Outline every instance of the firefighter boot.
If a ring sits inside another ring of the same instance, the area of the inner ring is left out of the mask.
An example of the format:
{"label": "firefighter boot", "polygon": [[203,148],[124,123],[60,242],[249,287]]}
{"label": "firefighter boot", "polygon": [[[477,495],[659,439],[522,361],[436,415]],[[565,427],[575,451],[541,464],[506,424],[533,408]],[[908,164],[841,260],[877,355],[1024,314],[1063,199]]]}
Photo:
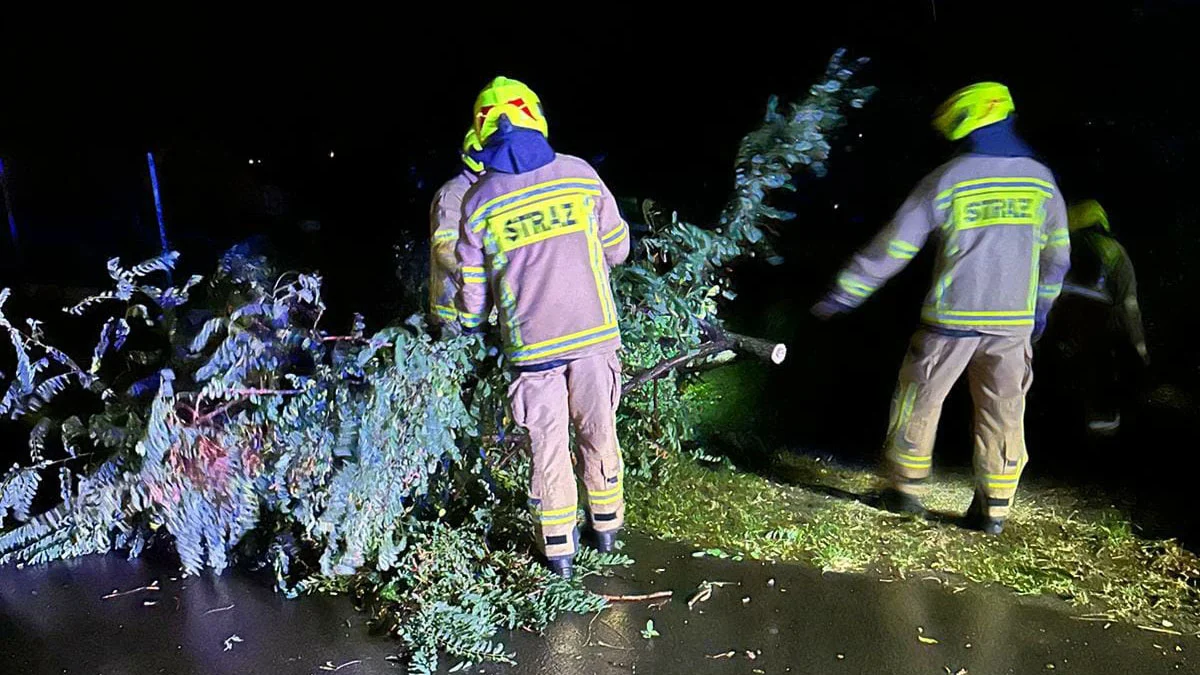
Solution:
{"label": "firefighter boot", "polygon": [[983,505],[984,499],[977,491],[964,519],[966,526],[973,529],[977,529],[989,535],[999,535],[1003,531],[1005,524],[1005,520],[991,518],[986,515]]}
{"label": "firefighter boot", "polygon": [[593,546],[599,553],[608,553],[614,550],[618,541],[620,529],[605,531],[597,531],[593,529],[590,533],[590,539]]}
{"label": "firefighter boot", "polygon": [[[571,555],[561,556],[546,557],[547,566],[554,575],[564,578],[571,578],[573,574],[573,568],[574,552]],[[580,537],[578,528],[573,530],[571,537],[572,537],[575,552],[579,550],[579,541]]]}
{"label": "firefighter boot", "polygon": [[883,507],[890,512],[925,517],[928,513],[918,497],[900,491],[894,488],[887,488],[881,495],[881,502]]}
{"label": "firefighter boot", "polygon": [[553,575],[567,579],[571,578],[573,574],[573,560],[574,556],[556,556],[547,558],[547,565]]}

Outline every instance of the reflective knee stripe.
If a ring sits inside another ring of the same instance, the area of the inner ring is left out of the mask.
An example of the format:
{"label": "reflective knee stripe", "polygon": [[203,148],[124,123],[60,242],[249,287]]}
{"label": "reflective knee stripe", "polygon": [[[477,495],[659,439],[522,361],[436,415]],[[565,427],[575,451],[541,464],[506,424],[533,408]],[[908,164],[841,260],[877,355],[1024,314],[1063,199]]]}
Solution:
{"label": "reflective knee stripe", "polygon": [[616,486],[612,488],[600,491],[588,491],[589,502],[593,505],[604,505],[616,503],[623,498],[623,486],[619,481]]}
{"label": "reflective knee stripe", "polygon": [[893,452],[893,461],[903,467],[914,469],[926,469],[931,468],[932,462],[932,456],[923,457],[897,452]]}
{"label": "reflective knee stripe", "polygon": [[999,490],[1015,488],[1019,482],[1020,478],[1019,474],[985,474],[984,479],[985,484],[988,489]]}
{"label": "reflective knee stripe", "polygon": [[577,515],[577,506],[572,506],[551,510],[542,510],[538,507],[531,504],[531,510],[536,520],[538,520],[541,526],[549,526],[575,523]]}

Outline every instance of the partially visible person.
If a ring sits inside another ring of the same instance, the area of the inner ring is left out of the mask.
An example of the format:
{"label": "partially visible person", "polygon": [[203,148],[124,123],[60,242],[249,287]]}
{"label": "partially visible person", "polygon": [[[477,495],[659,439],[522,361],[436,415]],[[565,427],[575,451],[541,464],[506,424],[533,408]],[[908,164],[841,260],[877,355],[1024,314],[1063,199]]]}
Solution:
{"label": "partially visible person", "polygon": [[483,172],[483,165],[471,156],[482,149],[473,128],[466,133],[460,155],[463,165],[459,173],[444,184],[436,193],[430,209],[431,243],[428,320],[431,325],[456,326],[458,317],[455,302],[460,287],[458,263],[455,252],[461,226],[463,197]]}
{"label": "partially visible person", "polygon": [[1068,213],[1072,245],[1071,270],[1064,285],[1063,300],[1055,311],[1054,343],[1064,363],[1065,373],[1081,401],[1089,432],[1099,435],[1113,434],[1120,429],[1122,404],[1138,375],[1136,363],[1142,368],[1149,367],[1150,360],[1137,293],[1137,284],[1133,263],[1127,251],[1115,238],[1106,210],[1096,200],[1087,200],[1071,206]]}

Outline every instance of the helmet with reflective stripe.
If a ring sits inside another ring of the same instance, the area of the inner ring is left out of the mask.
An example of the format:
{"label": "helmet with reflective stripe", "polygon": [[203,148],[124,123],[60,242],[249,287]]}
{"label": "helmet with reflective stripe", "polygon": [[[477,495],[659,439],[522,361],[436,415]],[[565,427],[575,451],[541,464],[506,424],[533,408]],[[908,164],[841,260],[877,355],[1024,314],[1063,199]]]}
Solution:
{"label": "helmet with reflective stripe", "polygon": [[934,115],[933,126],[950,140],[955,141],[962,139],[975,130],[1005,120],[1015,109],[1014,103],[1007,87],[1002,84],[994,82],[982,82],[965,87],[957,91],[938,108]]}
{"label": "helmet with reflective stripe", "polygon": [[1068,226],[1070,231],[1074,232],[1098,226],[1106,232],[1112,233],[1105,209],[1095,200],[1085,200],[1071,206],[1068,210]]}
{"label": "helmet with reflective stripe", "polygon": [[497,130],[500,117],[504,114],[513,126],[537,130],[548,137],[548,126],[543,113],[539,97],[526,85],[518,81],[501,76],[496,78],[479,93],[474,105],[474,129],[480,143],[485,144],[492,134]]}
{"label": "helmet with reflective stripe", "polygon": [[480,151],[482,148],[474,128],[469,129],[463,142],[461,153],[461,158],[465,166],[474,173],[479,174],[484,172],[484,165],[473,157],[471,153]]}

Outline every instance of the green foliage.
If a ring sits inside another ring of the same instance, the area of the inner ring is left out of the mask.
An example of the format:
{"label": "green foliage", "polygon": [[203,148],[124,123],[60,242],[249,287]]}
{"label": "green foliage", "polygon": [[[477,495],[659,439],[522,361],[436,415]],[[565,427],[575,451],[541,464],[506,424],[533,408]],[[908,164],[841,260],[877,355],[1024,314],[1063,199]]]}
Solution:
{"label": "green foliage", "polygon": [[[0,407],[0,414],[35,420],[29,463],[0,476],[0,527],[11,519],[21,524],[0,534],[0,563],[37,563],[117,549],[136,555],[155,539],[173,543],[186,573],[223,569],[239,560],[271,566],[284,593],[349,588],[406,647],[414,674],[434,671],[439,649],[467,663],[511,658],[492,637],[498,628],[542,629],[562,611],[599,611],[604,600],[541,569],[528,549],[529,514],[524,510],[527,463],[513,459],[511,422],[503,414],[508,374],[497,365],[494,346],[467,336],[433,338],[417,318],[369,335],[360,317],[342,334],[331,334],[319,325],[325,309],[318,275],[274,272],[267,261],[236,248],[225,255],[208,283],[195,276],[179,287],[149,281],[174,270],[175,252],[126,269],[114,258],[107,266],[115,287],[65,311],[101,326],[88,370],[45,340],[38,321],[15,326],[2,312],[8,290],[0,291],[0,325],[13,344],[15,368]],[[788,186],[790,172],[802,166],[821,176],[830,147],[824,138],[842,122],[842,108],[859,104],[871,91],[845,86],[865,60],[845,65],[841,51],[831,61],[824,81],[784,115],[772,99],[763,127],[747,136],[739,152],[734,196],[715,229],[656,218],[633,263],[614,273],[628,370],[641,370],[699,346],[718,319],[719,302],[734,297],[728,265],[747,255],[770,255],[762,222],[791,218],[766,203],[770,191]],[[626,396],[619,423],[629,472],[633,480],[659,478],[676,463],[690,429],[682,379],[673,373]],[[35,516],[31,509],[48,469],[58,466],[61,503]],[[96,396],[93,407],[58,409],[49,404],[70,385]],[[583,553],[576,568],[587,575],[628,559]],[[64,456],[46,459],[47,440],[58,440]]]}
{"label": "green foliage", "polygon": [[[770,206],[767,198],[776,189],[792,189],[791,174],[801,168],[823,177],[830,149],[827,137],[845,123],[845,108],[859,108],[875,89],[850,87],[851,78],[868,62],[863,58],[847,63],[844,50],[837,51],[830,60],[822,81],[812,87],[807,97],[781,113],[778,98],[770,99],[763,125],[743,138],[736,160],[734,193],[715,228],[709,229],[680,221],[677,214],[650,222],[651,232],[638,242],[645,253],[613,273],[615,295],[621,304],[621,329],[625,349],[621,359],[628,370],[643,370],[674,356],[697,349],[706,337],[706,325],[720,325],[718,313],[720,301],[735,298],[729,265],[746,256],[762,256],[776,260],[764,231],[767,222],[792,220],[794,215]],[[625,397],[620,427],[628,470],[635,476],[648,477],[671,464],[660,461],[678,453],[691,430],[680,377],[674,373]]]}

